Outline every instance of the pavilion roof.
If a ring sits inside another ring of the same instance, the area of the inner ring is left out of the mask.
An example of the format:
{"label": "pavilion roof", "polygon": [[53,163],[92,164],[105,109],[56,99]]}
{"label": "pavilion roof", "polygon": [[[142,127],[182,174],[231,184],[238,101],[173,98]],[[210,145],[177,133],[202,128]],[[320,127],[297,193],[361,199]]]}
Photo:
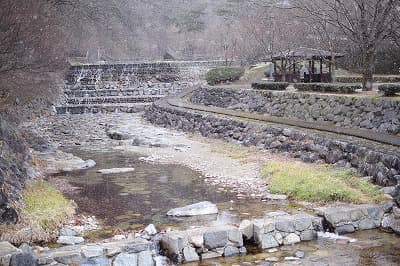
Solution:
{"label": "pavilion roof", "polygon": [[[299,58],[310,59],[323,58],[327,59],[331,58],[332,55],[330,51],[323,50],[319,49],[300,47],[293,50],[289,50],[278,53],[272,55],[272,59],[276,59],[274,60],[285,58],[294,58],[292,57]],[[335,58],[343,57],[344,55],[340,53],[332,53]]]}

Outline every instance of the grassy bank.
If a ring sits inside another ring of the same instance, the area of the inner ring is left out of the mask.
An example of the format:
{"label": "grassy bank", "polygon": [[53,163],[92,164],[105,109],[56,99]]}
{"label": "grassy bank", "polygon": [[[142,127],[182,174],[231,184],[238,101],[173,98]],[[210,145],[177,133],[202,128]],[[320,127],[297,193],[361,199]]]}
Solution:
{"label": "grassy bank", "polygon": [[75,214],[75,205],[67,199],[53,186],[47,182],[41,180],[39,181],[31,181],[26,184],[23,195],[23,200],[24,208],[21,215],[21,221],[16,225],[6,225],[0,228],[2,232],[1,239],[17,244],[25,242],[30,243],[47,242],[53,240],[59,228]]}
{"label": "grassy bank", "polygon": [[286,194],[291,199],[312,202],[319,202],[324,203],[336,201],[359,203],[364,203],[379,202],[384,199],[382,194],[378,188],[367,182],[353,176],[349,170],[338,170],[326,165],[312,165],[299,162],[283,162],[271,161],[264,166],[261,173],[262,177],[267,178],[269,182],[269,188],[272,193],[279,193]]}

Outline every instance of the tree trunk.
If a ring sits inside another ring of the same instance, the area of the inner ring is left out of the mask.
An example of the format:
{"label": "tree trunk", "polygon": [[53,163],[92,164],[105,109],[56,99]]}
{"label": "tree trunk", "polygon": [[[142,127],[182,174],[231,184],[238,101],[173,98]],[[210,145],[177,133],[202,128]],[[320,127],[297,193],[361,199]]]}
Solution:
{"label": "tree trunk", "polygon": [[373,82],[374,62],[374,53],[370,51],[367,51],[363,56],[362,78],[362,82],[363,90],[367,91],[371,91],[373,87]]}

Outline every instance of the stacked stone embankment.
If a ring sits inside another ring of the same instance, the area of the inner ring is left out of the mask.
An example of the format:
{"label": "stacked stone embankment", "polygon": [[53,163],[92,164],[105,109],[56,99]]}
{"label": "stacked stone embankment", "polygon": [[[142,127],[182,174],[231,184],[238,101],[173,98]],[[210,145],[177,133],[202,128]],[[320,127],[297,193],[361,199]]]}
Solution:
{"label": "stacked stone embankment", "polygon": [[219,138],[238,142],[246,146],[253,146],[274,151],[285,152],[306,162],[323,162],[353,168],[365,176],[372,176],[375,182],[382,186],[397,186],[400,181],[400,155],[398,147],[387,145],[358,138],[282,125],[248,120],[187,109],[170,105],[167,101],[163,100],[154,104],[146,111],[145,116],[151,122],[161,126],[174,128],[188,132],[199,133],[206,137]]}
{"label": "stacked stone embankment", "polygon": [[294,92],[285,92],[219,88],[203,88],[205,89],[195,91],[190,99],[192,103],[219,107],[250,112],[255,112],[279,117],[292,118],[310,122],[323,122],[337,127],[356,128],[366,129],[389,134],[400,135],[400,101],[388,99],[347,95],[330,95]]}
{"label": "stacked stone embankment", "polygon": [[21,205],[20,201],[25,181],[33,177],[34,171],[28,164],[30,156],[27,144],[18,125],[13,122],[13,118],[0,113],[0,195],[0,224],[9,223],[16,223],[19,218],[19,213],[21,210]]}

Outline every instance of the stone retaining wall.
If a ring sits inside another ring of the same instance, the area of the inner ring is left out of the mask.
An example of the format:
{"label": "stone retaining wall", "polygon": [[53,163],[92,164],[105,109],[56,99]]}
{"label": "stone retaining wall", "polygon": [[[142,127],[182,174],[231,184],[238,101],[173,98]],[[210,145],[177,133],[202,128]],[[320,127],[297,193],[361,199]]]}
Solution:
{"label": "stone retaining wall", "polygon": [[377,131],[396,135],[400,135],[400,101],[395,100],[350,96],[312,94],[295,92],[283,92],[252,90],[226,89],[215,88],[203,88],[194,92],[190,99],[193,103],[227,108],[249,112],[255,112],[274,116],[301,119],[299,120],[325,122],[340,127],[371,129]]}
{"label": "stone retaining wall", "polygon": [[339,135],[289,127],[273,124],[252,122],[204,113],[171,106],[165,101],[161,101],[152,105],[145,113],[145,117],[151,122],[160,126],[169,127],[188,132],[197,132],[207,137],[224,139],[238,142],[246,146],[255,146],[259,148],[288,153],[307,162],[324,162],[341,166],[352,167],[365,176],[373,176],[376,183],[383,186],[392,186],[400,183],[400,155],[397,148],[363,140]]}
{"label": "stone retaining wall", "polygon": [[53,249],[43,248],[41,250],[35,249],[34,251],[31,247],[27,246],[17,249],[7,242],[0,242],[0,265],[8,266],[25,265],[80,265],[119,266],[131,265],[134,266],[138,265],[143,266],[153,266],[156,264],[153,255],[158,255],[153,253],[151,249],[151,242],[141,239],[135,239],[113,242],[88,244],[84,245],[71,245]]}

